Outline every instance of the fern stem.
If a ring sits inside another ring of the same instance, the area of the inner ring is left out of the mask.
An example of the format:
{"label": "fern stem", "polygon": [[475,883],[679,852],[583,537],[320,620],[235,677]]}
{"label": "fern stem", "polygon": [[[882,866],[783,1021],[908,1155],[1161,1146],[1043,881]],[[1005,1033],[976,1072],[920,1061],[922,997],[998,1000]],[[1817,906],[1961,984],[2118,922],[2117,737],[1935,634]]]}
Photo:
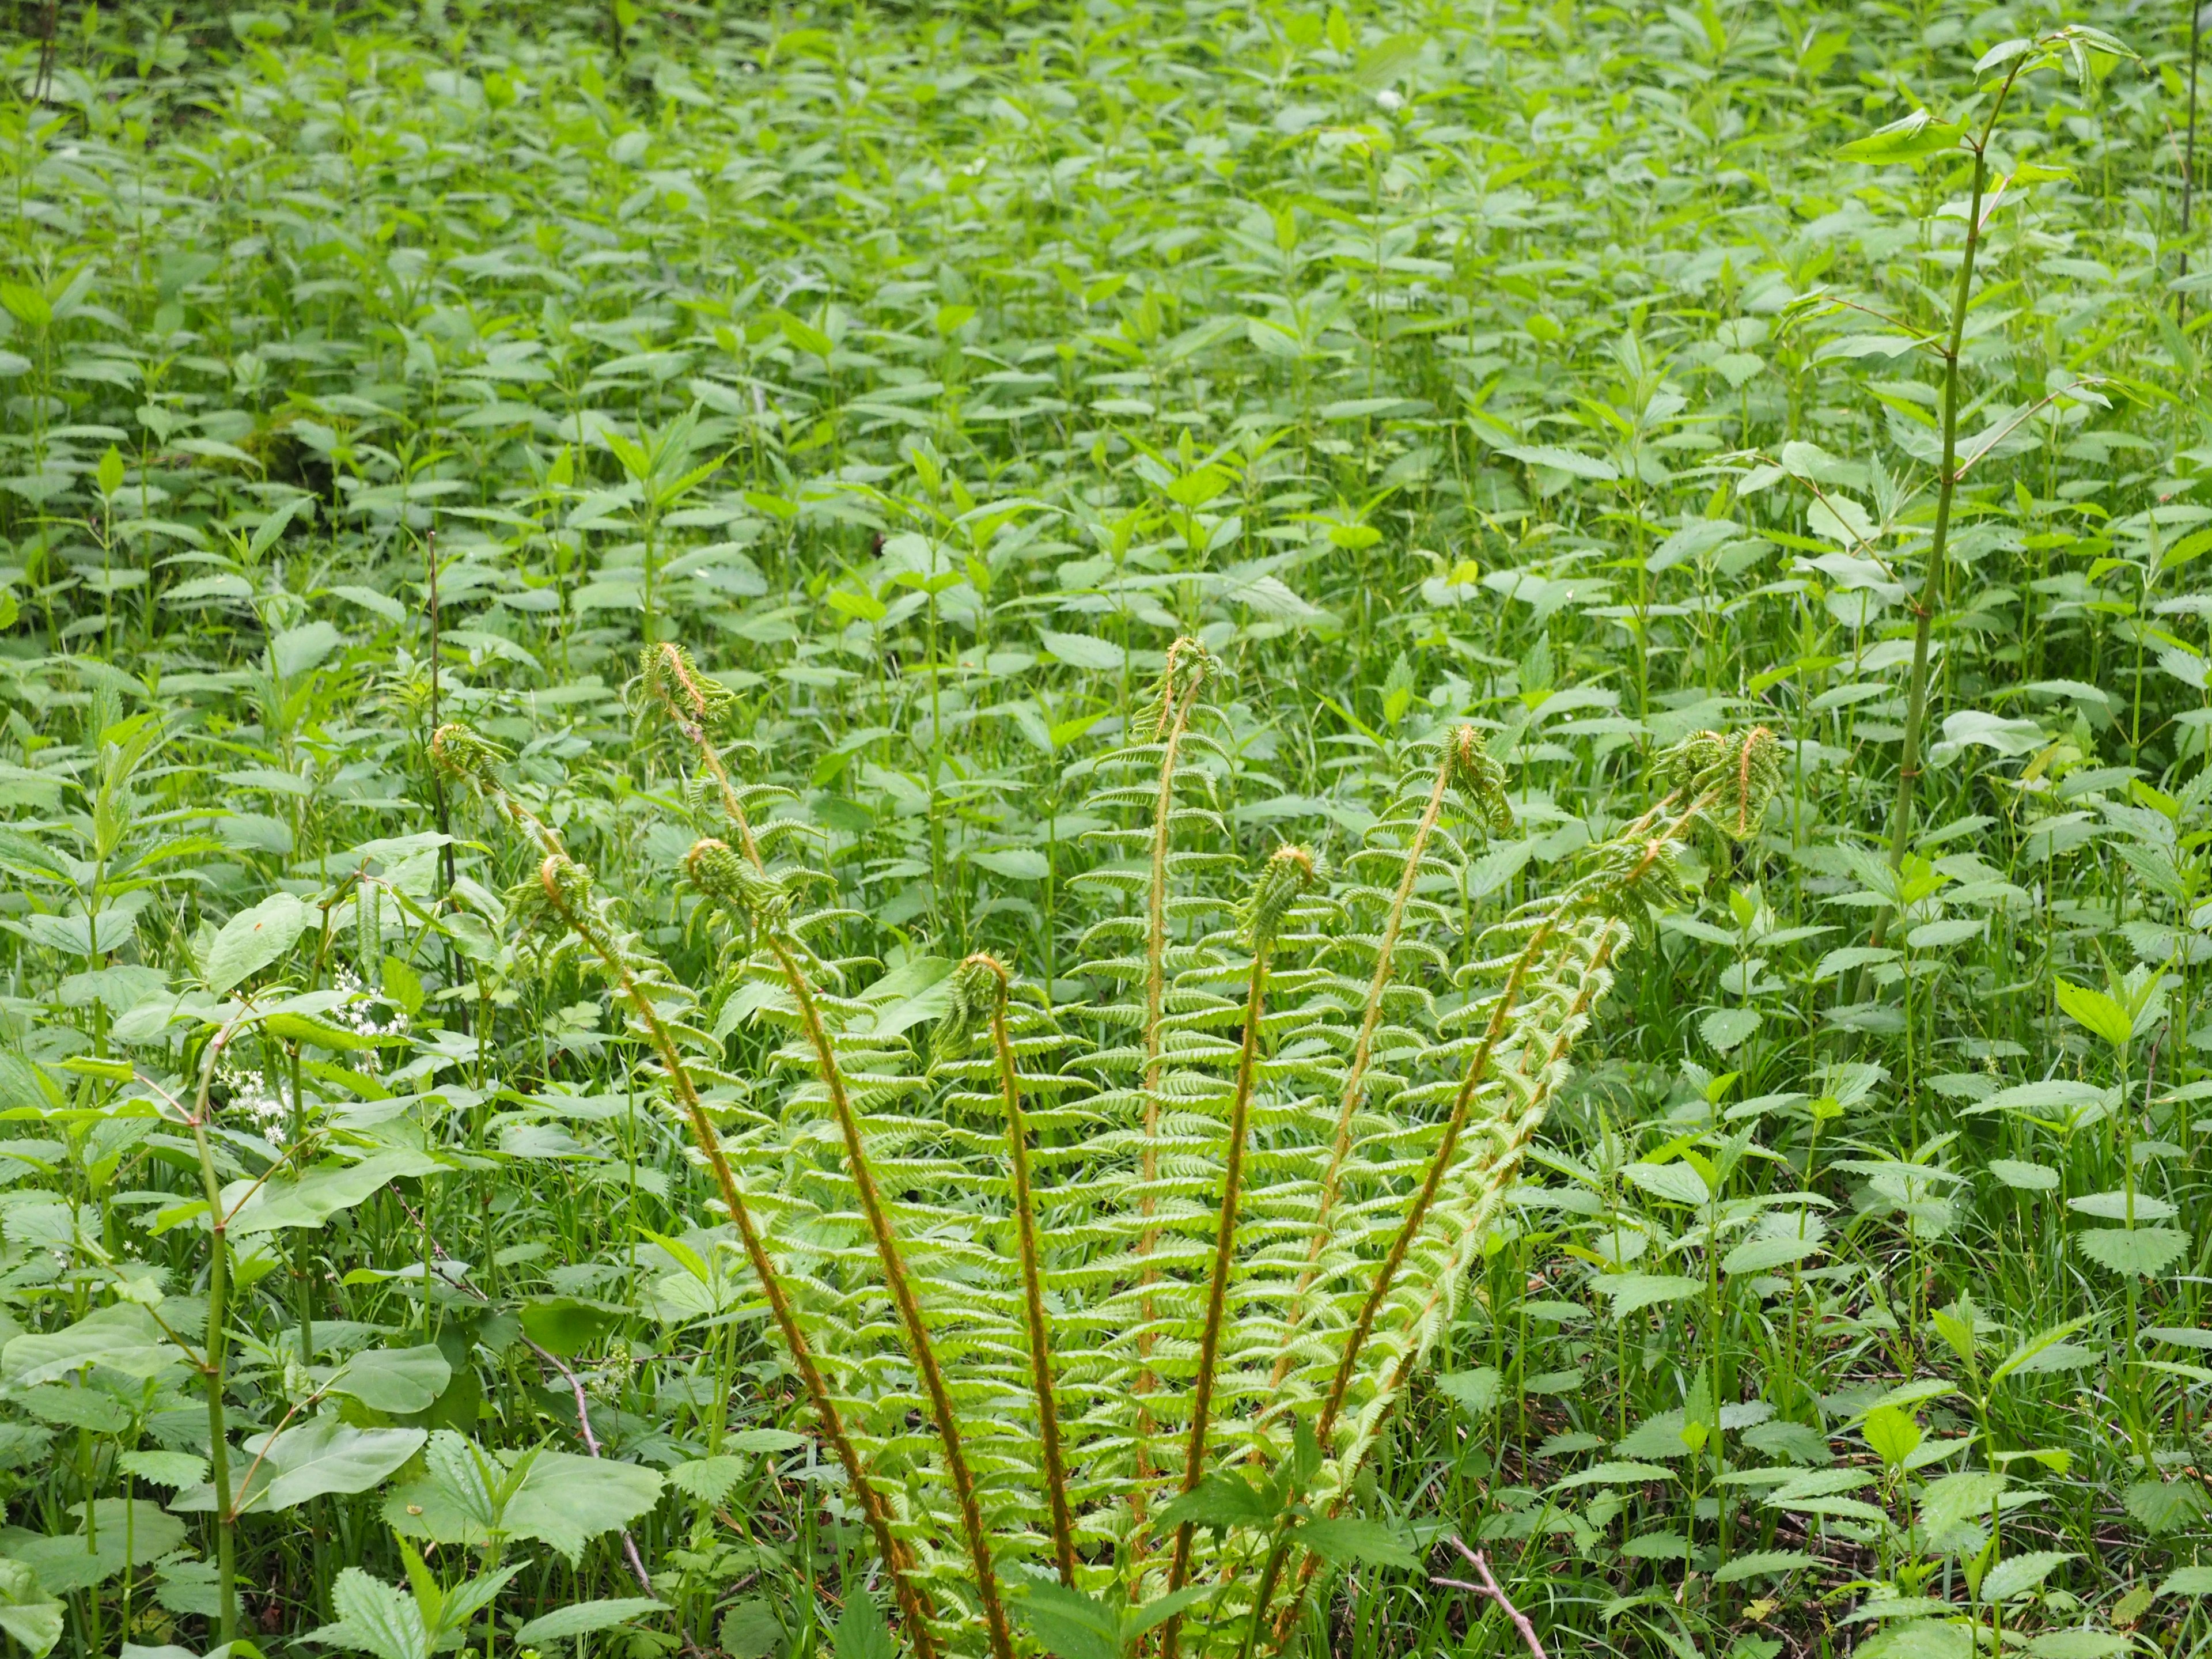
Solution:
{"label": "fern stem", "polygon": [[[1166,693],[1169,700],[1161,725],[1164,748],[1156,804],[1147,898],[1143,1141],[1139,1215],[1149,1224],[1155,1212],[1158,1158],[1158,1146],[1165,976],[1167,866],[1170,836],[1174,777],[1181,741],[1198,695],[1195,687],[1177,699],[1170,668]],[[1139,1403],[1135,1426],[1134,1456],[1139,1480],[1132,1486],[1132,1504],[1138,1525],[1143,1523],[1151,1461],[1148,1445],[1152,1425],[1150,1413]],[[1153,1346],[1152,1297],[1148,1293],[1140,1301],[1141,1331],[1137,1344],[1141,1364],[1131,1391],[1141,1398],[1158,1385],[1148,1363]],[[1139,1237],[1138,1255],[1149,1259],[1158,1244],[1158,1228],[1147,1224]],[[1139,1282],[1147,1287],[1157,1280],[1157,1271],[1147,1264]],[[1144,1546],[1138,1540],[1133,1551],[1140,1559]]]}
{"label": "fern stem", "polygon": [[[1524,1107],[1498,1158],[1486,1170],[1486,1197],[1466,1231],[1488,1228],[1499,1200],[1516,1179],[1528,1148],[1548,1110],[1551,1091],[1548,1087],[1540,1090]],[[1621,934],[1610,930],[1584,965],[1585,982],[1538,1071],[1547,1069],[1562,1058],[1571,1042],[1575,1022],[1588,1012]],[[1302,1565],[1290,1600],[1274,1624],[1270,1636],[1279,1649],[1288,1638],[1289,1630],[1318,1567],[1318,1559],[1309,1553]],[[1396,1395],[1419,1356],[1418,1349],[1408,1347],[1385,1376],[1378,1391],[1387,1398]],[[1451,1289],[1454,1276],[1443,1276],[1431,1285],[1416,1323],[1426,1319]],[[1340,1474],[1340,1486],[1346,1487],[1373,1441],[1370,1440]],[[1255,1624],[1264,1616],[1265,1601],[1255,1601]]]}
{"label": "fern stem", "polygon": [[[1167,862],[1170,847],[1174,777],[1181,740],[1197,696],[1195,691],[1177,702],[1164,730],[1148,882],[1145,1042],[1145,1143],[1142,1168],[1146,1188],[1139,1205],[1143,1215],[1152,1215],[1155,1200],[1149,1187],[1157,1179],[1158,1092],[1163,1060],[1163,1032],[1165,973]],[[1156,1231],[1147,1231],[1141,1238],[1139,1253],[1149,1255],[1156,1243]]]}
{"label": "fern stem", "polygon": [[922,1659],[933,1659],[935,1645],[927,1624],[928,1604],[911,1578],[911,1559],[891,1530],[890,1511],[881,1494],[871,1482],[815,1358],[714,1127],[667,1025],[619,956],[570,907],[554,875],[556,853],[541,866],[540,879],[550,902],[571,930],[595,955],[645,1029],[682,1107],[695,1142],[705,1158],[781,1334],[799,1371],[817,1417],[860,1501],[892,1581],[905,1624]]}
{"label": "fern stem", "polygon": [[[1235,1089],[1230,1113],[1221,1201],[1205,1318],[1201,1334],[1182,1490],[1185,1495],[1195,1490],[1203,1476],[1206,1444],[1229,1284],[1234,1264],[1234,1246],[1249,1115],[1264,1011],[1264,994],[1272,945],[1261,941],[1254,952]],[[1182,1588],[1189,1566],[1195,1524],[1188,1519],[1178,1526],[1166,1593],[1171,1595]],[[1180,1620],[1171,1615],[1163,1632],[1162,1659],[1176,1659]]]}
{"label": "fern stem", "polygon": [[1413,1240],[1417,1237],[1456,1155],[1458,1143],[1497,1045],[1517,1003],[1520,987],[1556,932],[1558,917],[1549,917],[1540,924],[1512,967],[1481,1041],[1470,1061],[1440,1140],[1419,1188],[1376,1275],[1350,1334],[1316,1425],[1316,1436],[1326,1453],[1362,1349]]}
{"label": "fern stem", "polygon": [[823,1083],[845,1144],[851,1176],[943,1444],[947,1470],[953,1486],[992,1650],[997,1659],[1013,1659],[1012,1636],[997,1583],[973,1475],[968,1465],[949,1394],[889,1215],[874,1178],[841,1067],[808,981],[784,940],[768,932],[764,938],[793,992],[805,1028],[821,1066]]}
{"label": "fern stem", "polygon": [[709,692],[726,702],[729,693],[714,682],[698,674],[684,647],[672,642],[648,642],[641,665],[648,696],[659,702],[672,723],[696,750],[702,767],[713,776],[718,787],[726,816],[737,830],[744,853],[757,870],[766,868],[751,827],[725,765],[706,728],[715,703]]}
{"label": "fern stem", "polygon": [[1352,1123],[1362,1098],[1375,1036],[1382,1018],[1384,994],[1395,975],[1395,947],[1431,835],[1437,823],[1451,776],[1452,756],[1449,747],[1440,759],[1436,778],[1411,842],[1401,877],[1382,933],[1379,956],[1368,992],[1352,1057],[1343,1086],[1328,1164],[1324,1174],[1305,1263],[1293,1292],[1282,1344],[1271,1372],[1271,1389],[1280,1387],[1293,1362],[1291,1345],[1304,1320],[1306,1300],[1318,1273],[1352,1141]]}
{"label": "fern stem", "polygon": [[1076,1583],[1076,1561],[1044,1303],[1028,1155],[1028,1128],[1020,1096],[1016,1061],[1006,1025],[1004,976],[1000,969],[997,1000],[992,1010],[991,1032],[1004,1092],[1018,1242],[1033,1385],[1037,1402],[1044,1478],[1049,1500],[1054,1555],[1062,1583],[1073,1589]]}

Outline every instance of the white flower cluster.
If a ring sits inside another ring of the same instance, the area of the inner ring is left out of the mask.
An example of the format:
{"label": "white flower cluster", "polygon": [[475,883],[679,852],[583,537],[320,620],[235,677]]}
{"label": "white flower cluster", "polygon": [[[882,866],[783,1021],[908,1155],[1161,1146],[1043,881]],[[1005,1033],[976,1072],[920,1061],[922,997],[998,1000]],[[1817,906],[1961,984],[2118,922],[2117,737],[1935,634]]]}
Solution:
{"label": "white flower cluster", "polygon": [[[250,1121],[258,1132],[269,1136],[283,1127],[289,1121],[290,1107],[260,1072],[228,1058],[216,1069],[216,1082],[229,1097],[228,1110]],[[392,1008],[389,1019],[379,1022],[372,1010],[376,999],[353,969],[342,964],[336,972],[334,988],[343,994],[346,1000],[321,1016],[331,1024],[371,1038],[405,1036],[411,1026],[404,1010]],[[361,1049],[352,1062],[357,1069],[373,1074],[380,1072],[384,1064],[380,1048]]]}

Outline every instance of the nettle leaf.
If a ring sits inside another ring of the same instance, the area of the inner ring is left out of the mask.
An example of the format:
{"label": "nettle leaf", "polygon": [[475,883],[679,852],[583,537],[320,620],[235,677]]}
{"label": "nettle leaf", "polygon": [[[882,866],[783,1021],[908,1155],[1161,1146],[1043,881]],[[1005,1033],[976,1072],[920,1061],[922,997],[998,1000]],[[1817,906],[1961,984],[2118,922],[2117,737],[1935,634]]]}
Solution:
{"label": "nettle leaf", "polygon": [[1624,1318],[1645,1309],[1703,1294],[1706,1287],[1704,1281],[1679,1275],[1655,1275],[1631,1273],[1614,1275],[1602,1275],[1590,1281],[1593,1291],[1607,1298],[1615,1316]]}
{"label": "nettle leaf", "polygon": [[1639,1162],[1626,1165],[1620,1173],[1635,1187],[1651,1196],[1672,1204],[1700,1208],[1711,1202],[1712,1194],[1701,1176],[1686,1164],[1677,1162],[1658,1164]]}
{"label": "nettle leaf", "polygon": [[2053,1571],[2066,1562],[2080,1558],[2074,1553],[2038,1551],[2002,1559],[1987,1570],[1981,1581],[1977,1597],[1985,1604],[1999,1604],[2038,1589]]}
{"label": "nettle leaf", "polygon": [[2104,1229],[2075,1233],[2075,1245],[2083,1256],[2113,1273],[2149,1278],[2165,1271],[2183,1255],[2191,1243],[2188,1234],[2172,1228],[2148,1227],[2134,1229]]}
{"label": "nettle leaf", "polygon": [[2124,1496],[2127,1513],[2147,1532],[2155,1537],[2185,1529],[2200,1521],[2212,1507],[2201,1485],[2194,1480],[2147,1480],[2130,1484]]}
{"label": "nettle leaf", "polygon": [[881,1607],[870,1595],[856,1589],[849,1593],[833,1633],[832,1646],[834,1659],[897,1659],[897,1647]]}
{"label": "nettle leaf", "polygon": [[1195,1489],[1181,1496],[1158,1511],[1151,1522],[1156,1533],[1166,1533],[1188,1522],[1201,1528],[1225,1530],[1235,1528],[1261,1528],[1272,1523],[1279,1511],[1278,1503],[1239,1474],[1218,1471],[1206,1476]]}
{"label": "nettle leaf", "polygon": [[1964,133],[1964,126],[1936,122],[1929,112],[1922,108],[1839,148],[1835,153],[1838,160],[1887,165],[1925,160],[1956,149]]}
{"label": "nettle leaf", "polygon": [[1480,1420],[1486,1417],[1498,1403],[1502,1376],[1497,1367],[1485,1366],[1465,1371],[1439,1374],[1435,1379],[1436,1386],[1471,1417]]}
{"label": "nettle leaf", "polygon": [[1361,1518],[1341,1517],[1312,1520],[1297,1528],[1291,1534],[1293,1540],[1335,1566],[1352,1565],[1413,1570],[1419,1566],[1420,1557],[1408,1537],[1380,1522]]}
{"label": "nettle leaf", "polygon": [[331,1599],[338,1619],[307,1633],[306,1641],[373,1655],[375,1659],[430,1659],[432,1638],[415,1598],[374,1578],[357,1567],[346,1567],[332,1583]]}
{"label": "nettle leaf", "polygon": [[[1036,1640],[1057,1659],[1123,1659],[1119,1614],[1100,1599],[1052,1581],[1035,1581],[1022,1586],[1016,1605],[1022,1620]],[[837,1644],[837,1659],[847,1659],[842,1638]],[[855,1653],[849,1659],[878,1659],[877,1656]]]}

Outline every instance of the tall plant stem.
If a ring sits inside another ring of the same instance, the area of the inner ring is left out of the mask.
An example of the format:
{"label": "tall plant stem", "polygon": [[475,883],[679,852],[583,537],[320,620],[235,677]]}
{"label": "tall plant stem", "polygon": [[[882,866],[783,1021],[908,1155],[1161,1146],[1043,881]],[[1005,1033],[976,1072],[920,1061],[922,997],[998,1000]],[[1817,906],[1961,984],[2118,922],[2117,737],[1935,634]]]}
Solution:
{"label": "tall plant stem", "polygon": [[887,1210],[878,1188],[842,1073],[807,979],[786,943],[769,932],[765,939],[793,994],[844,1141],[850,1173],[939,1436],[960,1515],[991,1646],[996,1659],[1013,1659],[1012,1641],[991,1556],[974,1479],[968,1464],[946,1384]]}
{"label": "tall plant stem", "polygon": [[934,1644],[927,1623],[928,1602],[911,1579],[912,1559],[891,1529],[890,1510],[881,1493],[869,1479],[740,1188],[669,1028],[624,963],[569,906],[555,875],[561,854],[552,833],[508,798],[496,798],[519,822],[553,845],[539,874],[550,902],[573,932],[595,956],[645,1030],[682,1107],[695,1143],[704,1156],[781,1335],[797,1367],[817,1418],[861,1505],[892,1582],[903,1620],[921,1659],[933,1659]]}
{"label": "tall plant stem", "polygon": [[1054,1558],[1063,1584],[1074,1588],[1076,1560],[1045,1309],[1028,1154],[1028,1128],[1021,1099],[1016,1060],[1006,1024],[1004,969],[999,969],[998,997],[992,1012],[990,1030],[1005,1100],[1017,1233],[1032,1382],[1037,1401],[1043,1474],[1050,1507]]}
{"label": "tall plant stem", "polygon": [[[2195,172],[2194,156],[2197,116],[2197,87],[2203,6],[2201,0],[2186,0],[2190,7],[2190,59],[2188,106],[2184,154],[2185,168],[2179,218],[2185,245],[2180,263],[2180,275],[2189,275],[2188,253],[2185,240],[2191,228]],[[2177,295],[2177,316],[2185,318],[2187,299],[2185,291]]]}
{"label": "tall plant stem", "polygon": [[1409,847],[1401,877],[1386,920],[1350,1066],[1344,1082],[1328,1164],[1324,1172],[1305,1263],[1294,1291],[1283,1343],[1271,1371],[1271,1388],[1281,1386],[1293,1362],[1290,1345],[1303,1322],[1305,1299],[1318,1273],[1318,1261],[1326,1244],[1352,1142],[1352,1124],[1364,1094],[1375,1036],[1382,1018],[1385,994],[1394,976],[1396,945],[1428,842],[1439,817],[1450,779],[1452,757],[1449,746],[1439,763],[1437,775]]}
{"label": "tall plant stem", "polygon": [[[1963,333],[1971,300],[1987,181],[1987,147],[2022,59],[2004,81],[1978,137],[1974,140],[1971,197],[1961,259],[1942,359],[1942,442],[1936,511],[1923,582],[1914,601],[1915,627],[1900,768],[1891,824],[1889,860],[1892,869],[1901,868],[1908,845],[1921,767],[1928,700],[1932,623],[1943,607],[1948,581],[1948,540],[1959,477],[1957,440]],[[1874,944],[1881,945],[1889,920],[1886,914],[1875,925]]]}
{"label": "tall plant stem", "polygon": [[217,1530],[218,1636],[224,1644],[236,1639],[236,1496],[231,1488],[225,1403],[228,1302],[227,1220],[222,1200],[222,1182],[207,1130],[211,1114],[210,1096],[215,1068],[237,1024],[234,1021],[210,1041],[203,1065],[190,1124],[209,1212],[210,1248],[207,1301],[207,1326],[202,1364],[210,1441],[210,1465]]}
{"label": "tall plant stem", "polygon": [[[1195,1490],[1203,1476],[1206,1439],[1230,1279],[1234,1264],[1234,1245],[1249,1115],[1264,1012],[1265,988],[1272,946],[1263,940],[1256,946],[1251,964],[1243,1036],[1229,1119],[1221,1202],[1198,1358],[1182,1489],[1185,1495]],[[1177,1527],[1167,1590],[1170,1595],[1182,1588],[1188,1571],[1195,1524],[1187,1519]],[[1170,1616],[1163,1632],[1162,1659],[1176,1659],[1181,1620]]]}

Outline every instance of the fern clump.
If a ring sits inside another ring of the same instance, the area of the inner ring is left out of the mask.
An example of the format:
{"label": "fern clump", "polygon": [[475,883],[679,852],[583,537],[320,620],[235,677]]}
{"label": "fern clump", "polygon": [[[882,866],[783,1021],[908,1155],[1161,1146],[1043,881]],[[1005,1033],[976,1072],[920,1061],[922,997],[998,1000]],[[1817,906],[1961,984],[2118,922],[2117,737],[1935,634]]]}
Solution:
{"label": "fern clump", "polygon": [[1474,937],[1435,894],[1465,890],[1469,840],[1512,828],[1505,774],[1472,726],[1449,732],[1334,874],[1304,848],[1279,848],[1252,878],[1218,801],[1229,751],[1210,696],[1225,675],[1202,644],[1180,641],[1119,746],[1090,763],[1097,864],[1071,884],[1097,904],[1075,975],[1103,994],[1060,1005],[995,957],[972,955],[947,972],[942,1015],[926,1039],[878,1025],[802,939],[828,924],[798,906],[797,868],[771,869],[716,749],[707,683],[672,645],[648,653],[643,684],[745,832],[738,845],[704,837],[684,860],[690,886],[727,934],[731,982],[765,981],[782,1032],[765,1078],[732,1079],[695,1016],[702,994],[673,982],[546,829],[505,793],[488,747],[449,726],[438,752],[536,842],[542,865],[511,901],[518,923],[562,928],[622,996],[720,1191],[727,1220],[888,1569],[913,1649],[1011,1656],[1082,1597],[1139,1612],[1165,1650],[1262,1649],[1277,1640],[1341,1533],[1326,1529],[1453,1310],[1581,1038],[1649,912],[1681,898],[1678,853],[1692,840],[1747,836],[1781,780],[1774,738],[1701,732],[1662,757],[1663,799],[1582,857],[1558,891],[1528,898]]}

